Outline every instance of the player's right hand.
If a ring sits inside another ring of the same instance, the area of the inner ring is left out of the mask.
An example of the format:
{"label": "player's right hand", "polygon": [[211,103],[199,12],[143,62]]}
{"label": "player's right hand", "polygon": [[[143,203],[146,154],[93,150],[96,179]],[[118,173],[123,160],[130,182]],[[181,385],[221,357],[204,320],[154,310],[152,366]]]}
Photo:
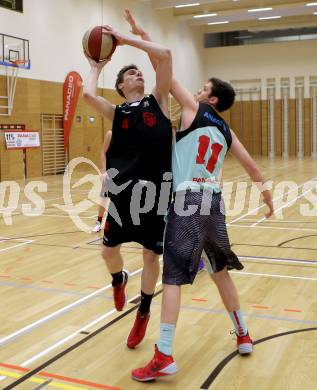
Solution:
{"label": "player's right hand", "polygon": [[87,59],[89,63],[92,68],[96,68],[100,70],[111,60],[111,58],[103,60],[103,61],[98,62],[91,58],[84,52],[84,54]]}

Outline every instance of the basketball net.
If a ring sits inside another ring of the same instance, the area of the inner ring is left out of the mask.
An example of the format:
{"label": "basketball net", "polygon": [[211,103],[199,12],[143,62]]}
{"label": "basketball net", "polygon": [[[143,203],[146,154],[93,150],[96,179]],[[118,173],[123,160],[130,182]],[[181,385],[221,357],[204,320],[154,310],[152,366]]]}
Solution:
{"label": "basketball net", "polygon": [[19,69],[25,65],[29,61],[21,60],[15,60],[9,61],[12,66],[0,64],[5,68],[5,72],[7,88],[7,96],[0,96],[0,102],[5,101],[6,104],[0,106],[0,116],[11,116],[12,114],[14,99],[16,89],[16,85]]}

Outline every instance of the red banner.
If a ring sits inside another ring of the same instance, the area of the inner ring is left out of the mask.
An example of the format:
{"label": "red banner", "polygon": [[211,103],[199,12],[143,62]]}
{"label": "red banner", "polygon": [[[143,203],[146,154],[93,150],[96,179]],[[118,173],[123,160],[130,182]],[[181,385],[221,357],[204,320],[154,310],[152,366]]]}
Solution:
{"label": "red banner", "polygon": [[64,133],[64,146],[66,150],[69,142],[70,133],[77,104],[82,83],[82,79],[80,75],[76,72],[72,70],[67,76],[64,83],[63,97],[64,117],[63,123]]}

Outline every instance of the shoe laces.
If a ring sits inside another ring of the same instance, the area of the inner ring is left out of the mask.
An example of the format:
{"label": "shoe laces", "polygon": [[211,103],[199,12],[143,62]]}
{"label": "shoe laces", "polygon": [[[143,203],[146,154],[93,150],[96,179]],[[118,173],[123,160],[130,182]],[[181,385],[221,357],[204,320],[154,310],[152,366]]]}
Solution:
{"label": "shoe laces", "polygon": [[238,336],[237,335],[235,329],[231,330],[229,331],[231,332],[229,332],[232,337],[231,336],[232,340],[236,339],[234,338]]}

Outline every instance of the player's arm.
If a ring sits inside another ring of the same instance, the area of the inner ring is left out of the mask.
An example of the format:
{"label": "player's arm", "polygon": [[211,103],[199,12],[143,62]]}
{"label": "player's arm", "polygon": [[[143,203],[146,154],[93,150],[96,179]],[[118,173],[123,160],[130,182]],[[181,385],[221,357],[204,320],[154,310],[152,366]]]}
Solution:
{"label": "player's arm", "polygon": [[172,57],[170,49],[167,48],[159,44],[149,41],[140,40],[132,36],[125,35],[116,31],[111,26],[105,25],[103,34],[112,34],[117,40],[117,45],[128,45],[139,49],[145,51],[148,55],[156,58],[158,63],[156,70],[156,86],[153,92],[156,99],[160,105],[163,112],[168,116],[168,96],[170,88],[172,73]]}
{"label": "player's arm", "polygon": [[91,67],[88,75],[84,82],[83,93],[83,98],[85,102],[99,113],[104,116],[109,120],[113,121],[115,110],[115,105],[111,103],[107,100],[101,96],[97,96],[97,89],[98,79],[102,69],[109,60],[104,61],[98,63],[91,59],[87,57]]}
{"label": "player's arm", "polygon": [[100,158],[101,156],[101,173],[103,174],[105,173],[107,169],[106,158],[106,154],[109,148],[111,142],[112,136],[112,131],[109,131],[105,134],[103,146],[102,148]]}
{"label": "player's arm", "polygon": [[[170,92],[180,105],[183,111],[183,118],[186,118],[188,110],[190,114],[197,112],[198,105],[192,93],[188,91],[185,87],[172,76]],[[131,32],[136,35],[140,36],[142,40],[151,41],[149,34],[144,30],[140,24],[137,24],[135,19],[131,13],[127,8],[124,13],[124,17],[131,27]],[[158,61],[156,57],[152,55],[148,55],[154,69],[156,70],[158,65]]]}
{"label": "player's arm", "polygon": [[265,182],[263,177],[255,162],[233,131],[231,130],[232,139],[232,143],[230,148],[230,152],[234,155],[246,171],[253,182],[258,183],[262,193],[264,203],[268,206],[269,210],[265,215],[268,219],[274,212],[272,197],[270,191],[265,188]]}
{"label": "player's arm", "polygon": [[[141,25],[136,23],[136,21],[134,17],[129,9],[125,9],[124,12],[124,18],[129,24],[131,28],[130,32],[135,35],[139,36],[142,40],[151,42],[152,40],[147,32],[143,29]],[[158,63],[157,59],[153,55],[149,55],[149,58],[154,69],[155,70],[156,70]]]}

